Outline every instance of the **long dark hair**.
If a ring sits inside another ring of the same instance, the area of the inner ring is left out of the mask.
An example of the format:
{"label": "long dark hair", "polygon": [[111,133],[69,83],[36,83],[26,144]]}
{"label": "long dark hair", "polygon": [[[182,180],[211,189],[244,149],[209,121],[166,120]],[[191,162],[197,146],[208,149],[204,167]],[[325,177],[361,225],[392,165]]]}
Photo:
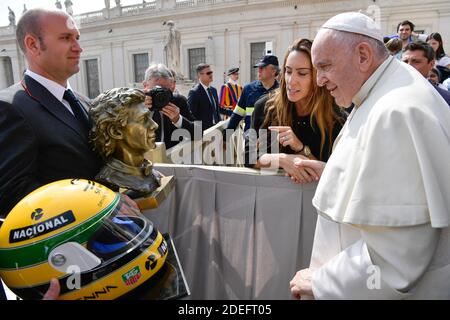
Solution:
{"label": "long dark hair", "polygon": [[445,56],[445,52],[443,48],[443,41],[441,36],[439,33],[435,32],[436,33],[432,33],[427,37],[426,41],[428,42],[431,39],[433,39],[439,42],[439,46],[435,53],[436,54],[436,58],[437,60]]}
{"label": "long dark hair", "polygon": [[[292,126],[293,120],[292,115],[296,113],[295,103],[288,100],[286,86],[286,81],[284,76],[288,55],[294,51],[306,53],[311,63],[311,50],[312,42],[307,39],[297,39],[292,44],[285,55],[279,87],[269,98],[266,104],[267,111],[266,116],[261,127],[265,128],[270,125],[288,126]],[[336,113],[333,108],[333,99],[329,92],[323,87],[318,86],[316,81],[317,77],[317,73],[316,68],[312,67],[311,87],[309,95],[305,104],[305,112],[309,113],[311,125],[313,127],[313,120],[315,120],[319,129],[321,138],[320,153],[322,154],[327,135],[330,142],[329,147],[332,148],[332,135],[335,122],[343,122]]]}

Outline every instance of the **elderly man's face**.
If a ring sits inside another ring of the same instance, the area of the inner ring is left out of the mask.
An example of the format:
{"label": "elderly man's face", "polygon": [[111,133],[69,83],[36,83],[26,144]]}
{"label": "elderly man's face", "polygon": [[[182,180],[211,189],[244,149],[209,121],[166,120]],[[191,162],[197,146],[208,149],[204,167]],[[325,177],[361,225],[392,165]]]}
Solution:
{"label": "elderly man's face", "polygon": [[123,130],[123,146],[137,153],[144,153],[149,150],[155,148],[155,131],[159,126],[151,119],[150,112],[146,106],[142,103],[139,103],[132,106],[128,107],[128,120],[127,124]]}
{"label": "elderly man's face", "polygon": [[[174,92],[175,88],[175,80],[172,78],[163,78],[159,77],[161,78],[151,78],[148,80],[143,82],[144,88],[145,90],[149,90],[157,86],[168,89]],[[146,96],[146,103],[149,107],[151,105],[150,101],[152,101],[150,97]]]}
{"label": "elderly man's face", "polygon": [[173,78],[151,78],[147,81],[144,81],[144,89],[151,89],[156,86],[160,86],[167,89],[172,89],[173,86],[174,88],[174,83]]}
{"label": "elderly man's face", "polygon": [[364,77],[358,68],[358,58],[356,49],[352,48],[346,48],[344,44],[337,41],[330,36],[333,31],[321,29],[313,42],[312,51],[312,61],[317,70],[317,84],[320,86],[325,86],[334,98],[336,103],[340,106],[346,108],[351,106],[353,97],[356,95],[364,82]]}

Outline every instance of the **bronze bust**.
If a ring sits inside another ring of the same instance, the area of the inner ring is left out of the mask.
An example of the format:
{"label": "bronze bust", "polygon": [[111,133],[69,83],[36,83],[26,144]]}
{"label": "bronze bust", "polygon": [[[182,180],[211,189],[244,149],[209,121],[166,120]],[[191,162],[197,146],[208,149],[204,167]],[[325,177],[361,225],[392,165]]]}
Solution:
{"label": "bronze bust", "polygon": [[152,168],[152,163],[143,156],[146,152],[155,148],[155,132],[158,126],[152,119],[148,108],[144,105],[145,95],[141,90],[130,88],[115,88],[102,93],[93,101],[90,113],[93,122],[90,134],[90,140],[95,150],[102,156],[106,164],[96,177],[97,181],[116,191],[120,188],[124,188],[136,192],[138,197],[152,192],[161,185],[161,174]]}

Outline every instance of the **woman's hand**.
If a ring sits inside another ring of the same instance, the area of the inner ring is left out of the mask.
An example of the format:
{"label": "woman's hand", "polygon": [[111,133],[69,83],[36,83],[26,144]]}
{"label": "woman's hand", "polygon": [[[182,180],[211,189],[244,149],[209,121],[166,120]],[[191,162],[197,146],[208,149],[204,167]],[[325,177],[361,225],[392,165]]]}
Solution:
{"label": "woman's hand", "polygon": [[304,156],[300,155],[284,155],[284,157],[280,158],[280,165],[285,171],[287,176],[291,177],[291,180],[295,183],[308,183],[319,180],[325,167],[326,163],[318,160],[311,160]]}
{"label": "woman's hand", "polygon": [[319,180],[325,167],[326,163],[322,161],[316,160],[311,160],[304,157],[297,157],[294,162],[294,166],[299,170],[306,170],[309,174],[313,176],[315,180]]}
{"label": "woman's hand", "polygon": [[272,131],[278,132],[278,140],[279,142],[283,147],[290,146],[291,149],[296,152],[300,152],[303,148],[303,144],[300,140],[295,134],[290,126],[269,126],[268,129]]}
{"label": "woman's hand", "polygon": [[319,180],[325,166],[324,162],[316,160],[309,160],[306,156],[287,154],[281,153],[283,154],[265,154],[260,157],[255,168],[281,168],[285,170],[285,175],[291,178],[294,183],[309,183]]}
{"label": "woman's hand", "polygon": [[285,175],[290,177],[294,183],[310,183],[319,180],[320,175],[316,174],[316,171],[308,167],[298,167],[294,164],[302,160],[308,160],[308,158],[304,156],[300,155],[288,155],[283,155],[283,156],[280,160],[280,166],[284,169],[286,173]]}

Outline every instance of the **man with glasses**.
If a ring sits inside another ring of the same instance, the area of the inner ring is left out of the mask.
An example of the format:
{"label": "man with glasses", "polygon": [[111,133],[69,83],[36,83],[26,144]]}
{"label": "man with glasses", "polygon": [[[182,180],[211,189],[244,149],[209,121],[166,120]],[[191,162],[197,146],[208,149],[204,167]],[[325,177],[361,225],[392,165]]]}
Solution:
{"label": "man with glasses", "polygon": [[199,82],[188,92],[188,105],[194,117],[198,120],[202,122],[202,129],[205,130],[211,127],[220,121],[219,106],[217,91],[215,88],[210,85],[213,80],[213,72],[208,64],[200,63],[196,69]]}
{"label": "man with glasses", "polygon": [[258,68],[258,79],[244,86],[241,97],[240,97],[231,117],[228,124],[227,129],[235,130],[241,121],[245,116],[245,123],[244,132],[250,128],[251,122],[251,118],[254,108],[255,102],[262,96],[268,93],[274,89],[278,88],[279,84],[276,78],[280,71],[278,59],[275,55],[266,55],[253,67]]}

